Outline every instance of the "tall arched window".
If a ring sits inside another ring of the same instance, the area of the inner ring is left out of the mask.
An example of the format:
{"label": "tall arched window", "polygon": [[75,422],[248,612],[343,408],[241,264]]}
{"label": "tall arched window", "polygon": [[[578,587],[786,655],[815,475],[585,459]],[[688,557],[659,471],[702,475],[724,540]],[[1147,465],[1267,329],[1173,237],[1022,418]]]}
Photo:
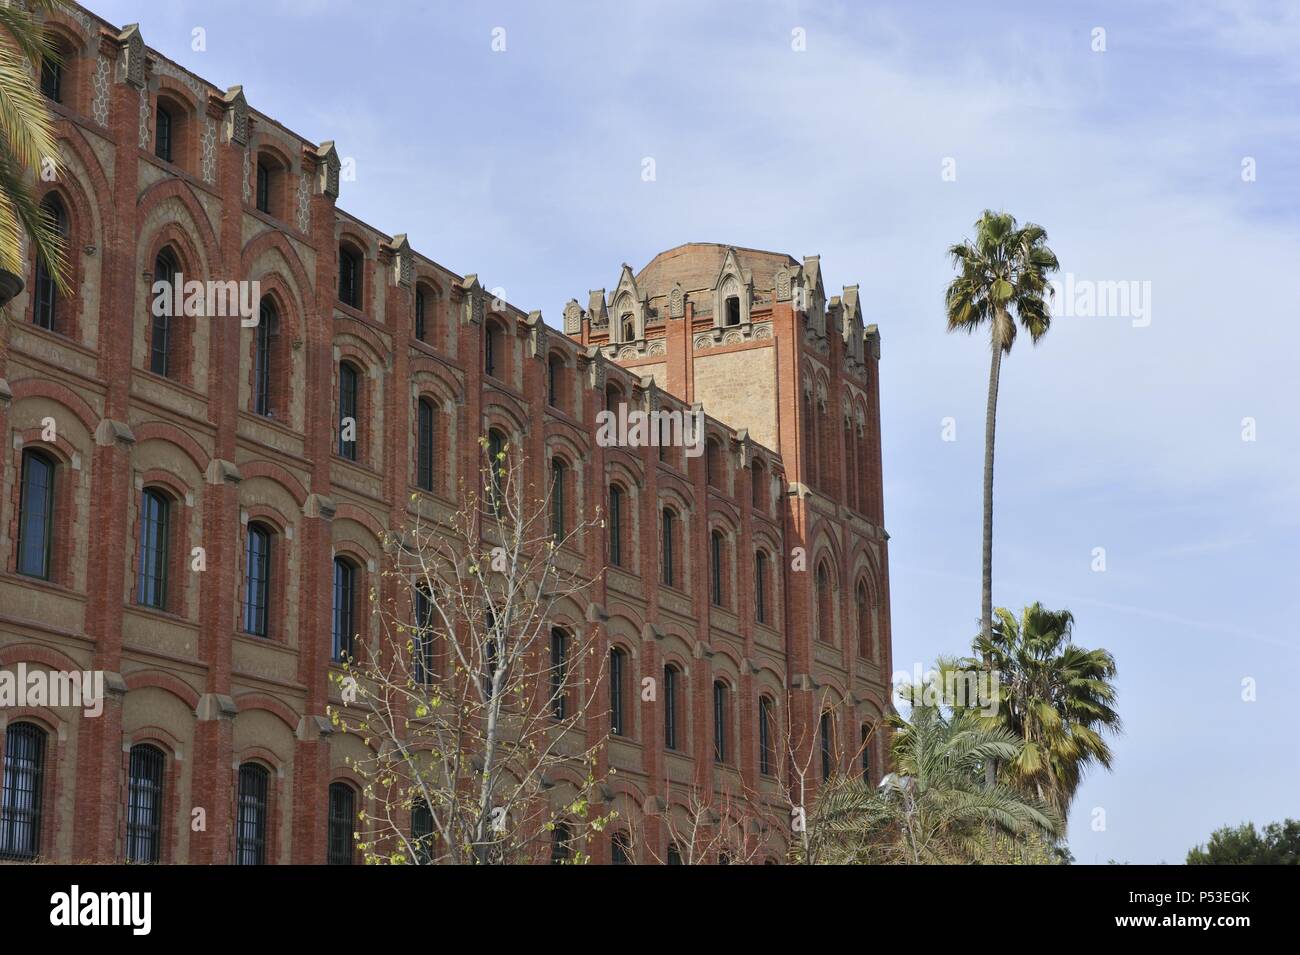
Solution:
{"label": "tall arched window", "polygon": [[[42,256],[37,255],[35,278],[33,323],[39,327],[52,331],[62,331],[60,318],[61,302],[54,273]],[[63,203],[56,194],[51,193],[41,202],[41,210],[55,233],[65,240],[69,234],[68,219]]]}
{"label": "tall arched window", "polygon": [[768,485],[766,469],[760,461],[755,460],[751,468],[751,505],[754,510],[765,515],[768,511]]}
{"label": "tall arched window", "polygon": [[332,661],[338,663],[354,656],[354,645],[356,630],[355,608],[358,570],[356,566],[346,558],[336,557],[334,563]]}
{"label": "tall arched window", "polygon": [[706,466],[706,483],[712,488],[721,488],[723,479],[721,456],[721,448],[717,439],[711,437],[706,440],[705,462]]}
{"label": "tall arched window", "polygon": [[860,581],[856,590],[856,610],[858,637],[858,654],[865,659],[870,659],[872,655],[871,627],[870,610],[867,586],[865,581]]}
{"label": "tall arched window", "polygon": [[845,502],[851,507],[859,511],[863,511],[859,494],[860,489],[857,471],[856,435],[850,417],[844,420],[843,434],[844,459],[844,469],[846,485],[844,496]]}
{"label": "tall arched window", "polygon": [[715,529],[710,534],[710,560],[711,600],[714,605],[724,606],[724,536],[720,530]]}
{"label": "tall arched window", "polygon": [[348,245],[339,245],[339,253],[338,300],[344,304],[359,310],[362,306],[362,256],[358,250]]}
{"label": "tall arched window", "polygon": [[255,763],[245,763],[239,766],[237,808],[235,859],[236,865],[261,865],[266,863],[267,828],[268,822],[268,794],[269,772],[265,767]]}
{"label": "tall arched window", "polygon": [[163,751],[147,742],[132,745],[129,755],[129,774],[125,856],[128,863],[156,863],[160,861],[163,811],[163,794],[165,757]]}
{"label": "tall arched window", "polygon": [[562,388],[564,380],[564,359],[558,354],[553,354],[548,357],[547,374],[547,388],[548,404],[552,407],[561,408],[563,403]]}
{"label": "tall arched window", "polygon": [[243,630],[250,634],[264,637],[269,635],[268,615],[271,574],[271,553],[273,532],[267,525],[259,523],[249,523],[247,531],[245,562],[245,576],[243,618]]}
{"label": "tall arched window", "polygon": [[256,180],[255,201],[257,210],[268,215],[271,211],[271,169],[265,161],[259,159],[256,165]]}
{"label": "tall arched window", "polygon": [[505,434],[498,429],[494,428],[489,431],[486,451],[488,460],[486,465],[488,472],[486,489],[488,506],[494,514],[499,514],[506,490],[505,479],[502,472],[507,470],[507,463],[502,457],[506,450],[507,444]]}
{"label": "tall arched window", "polygon": [[608,543],[609,549],[609,562],[612,566],[621,567],[623,562],[623,492],[621,486],[612,483],[609,487],[609,513],[608,517],[609,525]]}
{"label": "tall arched window", "polygon": [[550,644],[550,681],[552,713],[556,720],[566,719],[567,711],[568,649],[569,639],[567,632],[557,627],[551,629]]}
{"label": "tall arched window", "polygon": [[715,762],[724,763],[728,760],[728,721],[727,717],[728,699],[728,689],[726,683],[720,680],[713,683],[713,706],[714,728]]}
{"label": "tall arched window", "polygon": [[43,803],[44,778],[47,732],[33,723],[15,721],[6,726],[2,786],[0,790],[0,860],[26,860],[35,858],[40,853]]}
{"label": "tall arched window", "polygon": [[427,865],[432,863],[434,843],[433,820],[431,812],[427,803],[422,800],[417,802],[412,806],[411,825],[411,840],[414,845],[414,858],[416,864]]}
{"label": "tall arched window", "polygon": [[63,68],[61,58],[67,54],[61,54],[57,56],[45,56],[41,58],[40,85],[41,93],[54,102],[63,103]]}
{"label": "tall arched window", "polygon": [[254,409],[256,414],[270,418],[275,410],[274,403],[273,385],[275,372],[273,343],[278,337],[278,312],[270,296],[262,298],[259,309],[259,322],[256,330],[254,364]]}
{"label": "tall arched window", "polygon": [[154,283],[164,282],[163,300],[156,302],[151,297],[152,315],[150,350],[150,372],[166,377],[171,376],[176,369],[172,355],[173,349],[173,323],[182,317],[172,315],[172,305],[177,297],[174,290],[177,278],[178,266],[172,253],[165,249],[156,257],[153,275]]}
{"label": "tall arched window", "polygon": [[154,152],[156,157],[167,162],[173,162],[173,137],[174,127],[172,110],[160,103],[156,108]]}
{"label": "tall arched window", "polygon": [[489,377],[504,378],[506,371],[505,336],[504,330],[500,322],[496,320],[490,320],[485,324],[484,337],[484,371]]}
{"label": "tall arched window", "polygon": [[626,660],[627,656],[626,651],[616,647],[610,650],[610,730],[612,735],[619,736],[626,735],[627,726],[626,719],[626,702],[625,697],[627,674]]}
{"label": "tall arched window", "polygon": [[552,833],[551,864],[564,864],[572,858],[572,845],[573,839],[571,827],[567,823],[559,822],[554,825]]}
{"label": "tall arched window", "polygon": [[768,600],[767,593],[767,587],[768,573],[766,552],[758,551],[755,555],[755,572],[754,591],[755,615],[758,623],[767,623],[768,618],[767,605]]}
{"label": "tall arched window", "polygon": [[674,664],[669,664],[664,667],[664,740],[666,749],[675,750],[679,749],[679,709],[680,671]]}
{"label": "tall arched window", "polygon": [[631,845],[628,835],[622,832],[616,832],[611,835],[611,865],[632,865],[632,857]]}
{"label": "tall arched window", "polygon": [[434,674],[434,605],[428,586],[422,582],[415,589],[413,601],[414,616],[413,659],[412,671],[414,682],[418,685],[427,685],[432,682]]}
{"label": "tall arched window", "polygon": [[674,511],[668,507],[662,509],[661,539],[661,582],[668,586],[675,586],[675,550],[676,516]]}
{"label": "tall arched window", "polygon": [[772,775],[775,762],[775,756],[773,744],[773,723],[774,705],[770,697],[762,696],[759,700],[758,712],[759,766],[760,773],[764,775]]}
{"label": "tall arched window", "polygon": [[429,492],[434,491],[435,410],[432,402],[427,398],[420,398],[417,404],[417,486]]}
{"label": "tall arched window", "polygon": [[738,296],[729,296],[725,301],[725,325],[730,326],[739,325],[741,320],[741,315],[740,300]]}
{"label": "tall arched window", "polygon": [[817,629],[818,639],[828,643],[835,643],[833,596],[829,572],[826,565],[823,561],[818,566],[816,573]]}
{"label": "tall arched window", "polygon": [[605,391],[605,410],[613,414],[617,414],[619,405],[622,401],[622,391],[614,384],[607,384]]}
{"label": "tall arched window", "polygon": [[868,786],[872,786],[873,772],[871,753],[871,744],[873,733],[873,728],[871,724],[862,724],[861,729],[861,763],[862,777],[864,784]]}
{"label": "tall arched window", "polygon": [[820,481],[817,466],[818,459],[817,442],[817,432],[811,395],[807,391],[802,395],[804,462],[807,476],[806,483],[820,487]]}
{"label": "tall arched window", "polygon": [[330,784],[328,791],[328,840],[327,865],[351,865],[354,861],[354,851],[352,835],[356,818],[355,809],[355,790],[346,783],[337,782]]}
{"label": "tall arched window", "polygon": [[830,779],[834,768],[832,724],[832,719],[829,711],[824,711],[820,716],[819,730],[822,776],[823,781]]}
{"label": "tall arched window", "polygon": [[566,480],[567,469],[563,460],[557,457],[552,459],[551,470],[551,534],[557,541],[562,540],[565,534],[566,520],[565,506]]}
{"label": "tall arched window", "polygon": [[358,455],[358,440],[360,428],[359,413],[359,385],[360,377],[357,367],[348,362],[340,362],[339,367],[339,395],[338,399],[339,421],[339,435],[338,456],[356,462]]}
{"label": "tall arched window", "polygon": [[167,609],[167,594],[170,528],[170,499],[156,488],[146,488],[141,496],[137,601],[140,605],[160,609]]}
{"label": "tall arched window", "polygon": [[22,456],[22,479],[18,541],[17,572],[24,575],[49,580],[52,573],[53,534],[55,523],[55,483],[57,471],[54,460],[42,452],[27,449]]}

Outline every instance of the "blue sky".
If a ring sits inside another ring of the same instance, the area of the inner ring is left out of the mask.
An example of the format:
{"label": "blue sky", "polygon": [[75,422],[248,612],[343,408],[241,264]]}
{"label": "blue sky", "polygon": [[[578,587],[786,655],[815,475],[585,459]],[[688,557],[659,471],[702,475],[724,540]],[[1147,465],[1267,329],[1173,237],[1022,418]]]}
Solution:
{"label": "blue sky", "polygon": [[[1069,831],[1077,861],[1176,862],[1220,824],[1300,817],[1300,758],[1289,701],[1299,669],[1300,426],[1297,421],[1300,165],[1300,13],[1295,5],[1218,2],[877,4],[801,3],[436,4],[411,2],[98,0],[91,8],[117,25],[138,21],[147,42],[220,86],[242,84],[251,104],[314,141],[333,139],[357,167],[339,202],[381,230],[407,233],[416,249],[558,322],[564,301],[616,283],[622,261],[639,268],[658,251],[686,241],[715,241],[821,257],[828,290],[859,282],[866,315],[882,329],[882,406],[896,669],[966,651],[978,622],[982,451],[988,351],[983,339],[945,334],[941,295],[952,270],[943,253],[988,206],[1046,226],[1064,271],[1081,280],[1150,282],[1150,320],[1060,315],[1036,349],[1023,336],[1003,366],[996,480],[994,599],[998,605],[1044,604],[1076,613],[1076,641],[1115,653],[1124,729],[1111,773],[1093,773],[1080,790]],[[206,30],[206,51],[191,50],[193,28]],[[942,441],[942,419],[954,418],[956,441]],[[506,51],[492,52],[495,27],[505,28]],[[655,159],[655,181],[642,181],[643,158]],[[1255,420],[1256,440],[1242,441],[1243,418]],[[1091,569],[1096,547],[1105,548],[1106,571]],[[1105,52],[1093,51],[1095,27],[1105,29]],[[940,176],[945,158],[955,160],[955,182]],[[1244,158],[1254,159],[1255,181],[1242,181]],[[1255,680],[1256,700],[1242,700],[1244,679]],[[791,49],[796,27],[806,35],[806,51]]]}

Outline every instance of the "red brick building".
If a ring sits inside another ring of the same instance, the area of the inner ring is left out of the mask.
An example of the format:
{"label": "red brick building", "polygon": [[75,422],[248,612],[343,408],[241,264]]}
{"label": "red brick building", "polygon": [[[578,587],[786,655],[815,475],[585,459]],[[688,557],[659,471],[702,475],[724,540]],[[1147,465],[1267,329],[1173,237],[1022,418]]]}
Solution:
{"label": "red brick building", "polygon": [[[56,116],[62,175],[36,185],[68,235],[73,295],[62,297],[34,264],[0,325],[0,670],[104,671],[108,696],[101,716],[45,705],[0,706],[0,760],[5,768],[0,857],[209,863],[326,861],[330,784],[356,784],[345,763],[360,742],[329,732],[331,607],[340,562],[361,594],[382,560],[380,536],[417,509],[434,519],[454,511],[457,481],[478,474],[479,436],[500,428],[538,470],[560,460],[584,519],[617,487],[627,516],[617,563],[603,538],[583,542],[591,570],[616,562],[593,586],[602,638],[626,654],[632,683],[670,667],[681,677],[682,723],[674,746],[665,746],[663,701],[637,702],[608,750],[611,804],[652,843],[666,839],[656,814],[678,811],[681,792],[775,792],[757,737],[760,709],[840,769],[877,773],[884,753],[876,737],[860,741],[887,709],[890,648],[887,552],[881,493],[877,332],[864,323],[856,285],[827,299],[819,261],[720,245],[684,244],[564,311],[562,334],[409,247],[339,209],[340,161],[332,143],[311,144],[249,107],[239,86],[223,92],[145,46],[138,26],[118,29],[76,6],[48,22],[65,62],[41,77]],[[645,409],[705,409],[708,452],[600,446],[594,416],[609,403]],[[176,274],[201,281],[260,283],[257,328],[229,319],[162,322],[150,312],[152,282]],[[729,721],[727,756],[715,760],[713,727],[718,706]],[[338,419],[350,410],[359,427],[355,445],[338,444]],[[257,818],[256,832],[235,836],[241,800]],[[585,847],[596,862],[610,860],[608,841]],[[772,831],[770,856],[780,857],[786,835]]]}

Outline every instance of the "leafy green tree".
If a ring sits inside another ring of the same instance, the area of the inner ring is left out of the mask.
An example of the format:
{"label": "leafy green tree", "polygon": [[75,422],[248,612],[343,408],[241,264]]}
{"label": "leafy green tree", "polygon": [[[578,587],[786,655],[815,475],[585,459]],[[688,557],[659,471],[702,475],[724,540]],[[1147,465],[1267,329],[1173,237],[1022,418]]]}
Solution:
{"label": "leafy green tree", "polygon": [[991,719],[1024,741],[1022,748],[1004,768],[1010,783],[1048,803],[1064,820],[1087,769],[1094,764],[1109,768],[1114,756],[1104,736],[1121,731],[1121,720],[1114,706],[1117,697],[1114,681],[1117,669],[1113,656],[1104,649],[1088,650],[1072,643],[1074,618],[1068,610],[1050,611],[1037,602],[1024,608],[1019,620],[1006,608],[998,608],[991,638],[976,637],[973,650],[998,674],[998,707]]}
{"label": "leafy green tree", "polygon": [[1050,806],[999,782],[988,788],[982,781],[983,768],[990,760],[1013,761],[1021,747],[1020,741],[1005,728],[990,726],[971,710],[948,711],[934,703],[916,702],[908,718],[895,714],[888,719],[893,730],[892,752],[895,769],[875,789],[864,786],[860,778],[835,777],[824,786],[809,818],[810,852],[822,863],[925,864],[1019,861],[1022,852],[1040,849],[1040,861],[1049,861],[1048,854],[1062,830],[1061,822]]}
{"label": "leafy green tree", "polygon": [[57,171],[58,157],[51,116],[36,79],[43,61],[57,59],[57,54],[51,49],[41,22],[45,14],[64,5],[60,0],[30,0],[25,4],[0,3],[0,268],[18,277],[24,273],[24,236],[31,237],[37,256],[46,262],[62,288],[67,292],[63,243],[52,219],[39,207],[31,183],[31,174],[40,172],[43,164]]}
{"label": "leafy green tree", "polygon": [[1225,826],[1213,832],[1206,846],[1198,845],[1189,851],[1186,860],[1187,865],[1300,865],[1300,820],[1289,819],[1268,824],[1260,834],[1252,823],[1245,823],[1235,827]]}
{"label": "leafy green tree", "polygon": [[1028,223],[1020,227],[1013,215],[985,210],[975,225],[975,240],[951,246],[949,252],[959,273],[947,286],[945,302],[948,330],[971,333],[986,326],[990,330],[991,360],[986,417],[986,436],[983,487],[983,541],[981,633],[986,639],[992,630],[992,544],[994,451],[997,402],[1002,355],[1010,352],[1017,333],[1017,319],[1036,344],[1048,330],[1051,318],[1045,298],[1051,294],[1047,276],[1059,268],[1057,257],[1046,244],[1047,232],[1040,226]]}

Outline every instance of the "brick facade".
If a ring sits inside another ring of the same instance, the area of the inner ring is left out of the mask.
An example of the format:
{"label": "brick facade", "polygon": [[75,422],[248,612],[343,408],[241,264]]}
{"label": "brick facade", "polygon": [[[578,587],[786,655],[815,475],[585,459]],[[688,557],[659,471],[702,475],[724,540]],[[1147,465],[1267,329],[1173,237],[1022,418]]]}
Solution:
{"label": "brick facade", "polygon": [[[63,175],[37,185],[67,210],[74,294],[57,302],[54,330],[36,327],[33,265],[0,328],[0,666],[106,671],[109,694],[103,715],[90,719],[73,710],[0,708],[0,729],[21,719],[47,730],[41,855],[61,861],[124,859],[127,751],[148,741],[165,753],[163,862],[232,862],[237,766],[252,761],[269,768],[267,862],[322,863],[326,856],[326,793],[361,743],[329,732],[332,554],[346,554],[358,563],[363,591],[382,560],[379,536],[417,509],[436,520],[455,511],[458,481],[477,476],[480,435],[498,426],[525,450],[537,484],[554,456],[566,461],[579,516],[589,519],[612,481],[624,488],[630,518],[623,563],[593,584],[602,639],[627,651],[633,687],[673,662],[684,676],[684,743],[664,749],[662,701],[635,701],[627,733],[609,744],[610,803],[651,842],[665,838],[653,816],[691,786],[702,792],[772,792],[776,782],[760,773],[756,719],[760,694],[809,746],[823,706],[835,704],[835,759],[849,769],[863,728],[886,712],[891,664],[887,560],[881,489],[877,331],[864,323],[855,286],[827,300],[818,260],[705,244],[682,245],[564,311],[562,333],[487,293],[474,275],[460,276],[337,208],[340,168],[334,145],[308,143],[248,107],[241,89],[219,90],[144,46],[139,28],[116,29],[76,6],[50,22],[67,59],[56,116]],[[269,415],[256,413],[253,330],[230,318],[186,322],[166,376],[150,371],[150,290],[158,254],[167,252],[188,279],[258,281],[274,308]],[[601,447],[594,439],[594,418],[610,396],[640,409],[705,408],[711,454]],[[18,574],[19,483],[24,451],[37,448],[57,465],[50,579]],[[171,495],[171,574],[164,608],[137,601],[141,494],[146,487]],[[274,532],[268,635],[244,633],[241,591],[250,523]],[[358,459],[336,454],[338,371],[344,362],[358,372]],[[416,491],[415,409],[422,398],[435,408],[435,489]],[[713,682],[724,681],[734,728],[728,761],[713,760]],[[660,581],[662,509],[679,515],[674,584]],[[355,307],[339,302],[340,248],[357,257],[360,297]],[[723,541],[722,606],[710,601],[712,533]],[[767,554],[766,623],[757,621],[754,554]],[[159,109],[171,115],[172,161],[156,156]],[[586,539],[582,556],[595,576],[606,559],[604,540]],[[487,334],[497,334],[494,376],[483,374]],[[425,341],[414,338],[416,292],[424,301]],[[268,212],[257,209],[259,163],[269,186]],[[596,863],[609,860],[608,840],[586,847]],[[190,571],[192,547],[203,547],[205,570]],[[206,814],[203,832],[190,826],[196,806]],[[780,856],[785,835],[774,831],[770,855]],[[871,764],[879,769],[884,749],[873,739]],[[547,402],[553,360],[559,397]]]}

